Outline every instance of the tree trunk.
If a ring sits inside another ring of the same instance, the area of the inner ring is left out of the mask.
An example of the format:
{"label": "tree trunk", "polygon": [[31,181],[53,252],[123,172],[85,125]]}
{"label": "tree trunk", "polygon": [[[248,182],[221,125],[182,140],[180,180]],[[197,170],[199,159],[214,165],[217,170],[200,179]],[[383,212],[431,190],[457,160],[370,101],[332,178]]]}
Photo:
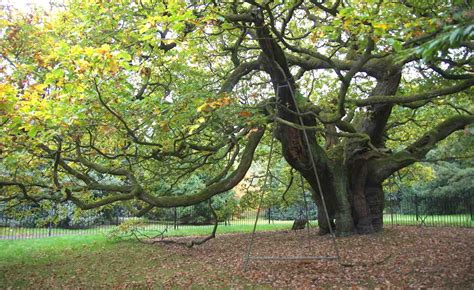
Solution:
{"label": "tree trunk", "polygon": [[353,234],[368,234],[380,231],[383,229],[384,194],[381,182],[370,180],[370,174],[365,163],[358,162],[352,166],[345,166],[341,160],[336,160],[329,171],[322,171],[319,169],[318,175],[320,178],[322,190],[328,213],[326,215],[316,180],[313,172],[303,172],[303,175],[312,187],[313,197],[318,207],[318,223],[321,235],[330,233],[329,222],[328,224],[327,215],[329,217],[329,221],[332,228],[338,236],[347,236]]}
{"label": "tree trunk", "polygon": [[[349,143],[334,145],[333,150],[326,150],[318,144],[315,131],[311,129],[302,130],[287,124],[277,123],[276,137],[281,143],[283,156],[292,167],[301,173],[311,186],[314,199],[318,206],[318,221],[321,234],[329,233],[332,226],[338,235],[350,235],[354,233],[370,233],[382,229],[383,194],[381,183],[368,182],[369,173],[366,159],[361,157],[366,150],[367,144]],[[297,104],[297,89],[283,50],[273,38],[267,26],[265,26],[263,12],[256,13],[255,22],[259,45],[262,51],[262,67],[270,76],[277,100],[276,115],[287,122],[310,127],[316,125],[315,115],[307,114],[301,115],[304,105]],[[373,116],[377,119],[385,120],[382,125],[365,122],[363,126],[368,135],[375,139],[382,133],[392,107],[378,107],[373,110]],[[374,93],[389,93],[395,91],[399,81],[399,77],[394,79],[387,77],[378,83]],[[334,144],[326,144],[331,148]],[[379,138],[382,143],[384,138]]]}
{"label": "tree trunk", "polygon": [[[371,180],[372,173],[367,165],[367,161],[363,154],[348,160],[344,158],[355,154],[346,154],[340,150],[336,157],[328,158],[323,150],[315,141],[314,132],[307,131],[311,140],[314,140],[311,144],[312,154],[308,154],[304,141],[303,131],[283,125],[279,125],[277,132],[277,137],[282,145],[282,151],[285,158],[290,165],[301,173],[311,187],[313,197],[318,207],[318,223],[321,235],[330,233],[330,225],[338,236],[345,236],[353,234],[368,234],[383,230],[383,219],[384,195],[381,182]],[[313,157],[320,184],[319,186],[310,158]],[[358,150],[360,150],[360,146],[353,146]]]}

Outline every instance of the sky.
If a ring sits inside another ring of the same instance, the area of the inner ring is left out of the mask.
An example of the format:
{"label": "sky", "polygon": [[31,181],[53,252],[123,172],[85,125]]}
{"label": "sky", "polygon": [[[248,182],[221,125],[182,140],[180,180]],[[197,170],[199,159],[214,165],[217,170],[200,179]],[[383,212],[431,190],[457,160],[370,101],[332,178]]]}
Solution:
{"label": "sky", "polygon": [[18,9],[25,11],[28,11],[33,6],[38,6],[42,7],[47,10],[48,10],[50,6],[49,5],[50,0],[0,0],[0,7],[6,5],[12,5]]}

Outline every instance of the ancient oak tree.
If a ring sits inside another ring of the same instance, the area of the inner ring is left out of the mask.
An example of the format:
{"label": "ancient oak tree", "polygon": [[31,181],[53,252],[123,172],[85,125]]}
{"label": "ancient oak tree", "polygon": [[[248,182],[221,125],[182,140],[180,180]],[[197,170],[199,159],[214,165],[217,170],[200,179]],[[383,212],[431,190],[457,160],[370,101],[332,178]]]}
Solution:
{"label": "ancient oak tree", "polygon": [[[6,6],[1,17],[0,106],[0,193],[2,202],[12,206],[22,202],[72,202],[82,209],[98,208],[116,202],[128,203],[140,215],[154,208],[192,205],[234,188],[244,179],[254,159],[262,157],[273,134],[278,141],[281,155],[290,167],[304,176],[321,210],[321,194],[315,174],[315,167],[328,208],[328,215],[338,234],[369,233],[382,230],[384,202],[383,182],[395,172],[423,159],[436,144],[459,130],[458,138],[472,138],[473,36],[473,10],[463,1],[438,0],[435,4],[417,0],[395,1],[366,0],[222,1],[92,1],[71,0],[47,13],[39,10],[24,14]],[[204,181],[189,193],[184,185],[194,175]],[[328,232],[326,216],[319,210],[320,233]]]}

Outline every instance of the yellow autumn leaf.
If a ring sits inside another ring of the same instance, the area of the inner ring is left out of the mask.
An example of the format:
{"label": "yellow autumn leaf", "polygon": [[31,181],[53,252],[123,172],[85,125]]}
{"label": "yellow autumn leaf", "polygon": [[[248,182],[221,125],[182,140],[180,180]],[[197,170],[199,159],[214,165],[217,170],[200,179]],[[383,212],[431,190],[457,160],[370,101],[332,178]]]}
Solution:
{"label": "yellow autumn leaf", "polygon": [[163,121],[159,123],[159,125],[162,131],[164,132],[168,132],[170,129],[168,123],[169,122]]}
{"label": "yellow autumn leaf", "polygon": [[373,25],[373,27],[378,29],[387,30],[389,27],[389,25],[384,23],[377,23]]}
{"label": "yellow autumn leaf", "polygon": [[103,45],[99,48],[96,49],[96,52],[101,55],[104,55],[110,52],[110,46],[106,44]]}
{"label": "yellow autumn leaf", "polygon": [[201,117],[197,119],[197,122],[200,124],[204,123],[206,120],[204,117]]}
{"label": "yellow autumn leaf", "polygon": [[4,96],[11,95],[15,94],[15,88],[11,85],[7,83],[0,83],[0,96]]}
{"label": "yellow autumn leaf", "polygon": [[31,88],[32,92],[41,93],[43,93],[45,88],[47,88],[47,85],[40,83],[36,84],[35,84],[31,86]]}
{"label": "yellow autumn leaf", "polygon": [[115,61],[111,61],[109,66],[109,70],[112,74],[116,74],[119,70],[119,66],[118,65]]}
{"label": "yellow autumn leaf", "polygon": [[203,104],[197,108],[197,112],[208,112],[212,110],[212,107],[207,103],[205,103]]}
{"label": "yellow autumn leaf", "polygon": [[314,31],[311,35],[310,39],[312,43],[314,43],[320,38],[324,36],[324,32],[322,31]]}
{"label": "yellow autumn leaf", "polygon": [[189,134],[191,134],[195,132],[195,130],[199,128],[199,125],[198,124],[194,124],[194,125],[189,126]]}
{"label": "yellow autumn leaf", "polygon": [[351,23],[352,25],[352,21],[351,19],[347,19],[346,21],[345,19],[342,25],[343,29],[347,31],[351,30],[350,29]]}

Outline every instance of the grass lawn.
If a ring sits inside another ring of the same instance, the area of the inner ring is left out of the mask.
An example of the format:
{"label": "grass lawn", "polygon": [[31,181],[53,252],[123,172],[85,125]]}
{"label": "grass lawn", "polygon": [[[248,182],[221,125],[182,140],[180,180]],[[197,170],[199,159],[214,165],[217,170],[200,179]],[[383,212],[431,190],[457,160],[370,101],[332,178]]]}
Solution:
{"label": "grass lawn", "polygon": [[[36,260],[50,257],[58,252],[82,248],[87,248],[87,250],[94,250],[115,244],[116,242],[108,240],[105,232],[88,235],[56,236],[45,238],[19,239],[17,240],[0,240],[0,265],[12,262],[28,262],[28,260]],[[204,236],[209,234],[212,230],[212,226],[196,226],[174,229],[170,228],[165,236]],[[246,225],[219,226],[216,234],[231,233],[244,233],[253,231],[253,225]],[[259,224],[256,231],[270,231],[291,229],[291,223],[278,223],[274,224]],[[157,234],[160,231],[151,229],[144,232],[149,235]]]}
{"label": "grass lawn", "polygon": [[[83,287],[90,288],[98,285],[109,288],[121,284],[125,281],[146,280],[148,271],[158,271],[154,268],[160,264],[160,258],[166,254],[160,247],[127,241],[123,242],[108,242],[101,234],[92,236],[81,236],[53,237],[49,239],[33,239],[14,241],[0,241],[0,288],[17,287],[23,288],[52,287],[66,288],[71,287]],[[173,270],[160,269],[160,273],[164,278],[173,275]],[[151,257],[156,254],[156,259]]]}
{"label": "grass lawn", "polygon": [[[356,285],[364,287],[425,287],[470,288],[473,275],[469,265],[469,260],[473,253],[470,243],[474,237],[473,229],[446,228],[393,227],[377,235],[337,238],[343,262],[360,266],[346,268],[329,261],[307,262],[252,262],[247,273],[242,270],[243,260],[248,246],[249,234],[235,234],[221,235],[201,246],[190,249],[179,245],[145,244],[132,241],[109,241],[102,235],[52,237],[45,239],[0,240],[0,288],[87,288],[187,288],[191,287],[206,288],[301,288],[338,286],[347,288]],[[256,236],[253,254],[290,256],[294,255],[331,254],[333,242],[328,236],[320,237],[314,233],[309,236],[304,232],[267,231]],[[243,231],[252,230],[250,225],[239,229]],[[269,229],[262,225],[260,229]],[[201,234],[197,230],[192,234]]]}
{"label": "grass lawn", "polygon": [[[17,287],[35,287],[39,285],[49,286],[53,285],[90,287],[97,285],[111,287],[122,284],[126,281],[146,281],[148,271],[156,271],[156,267],[160,267],[160,259],[167,255],[171,259],[180,260],[181,258],[165,253],[161,247],[130,241],[109,241],[103,233],[97,233],[93,235],[81,235],[55,236],[47,238],[37,238],[13,240],[0,240],[0,288]],[[167,236],[190,236],[207,235],[212,230],[210,226],[194,227],[168,230]],[[217,233],[251,232],[254,225],[242,225],[220,226]],[[277,223],[275,224],[259,224],[257,230],[262,231],[290,229],[292,223]],[[175,275],[175,269],[163,269],[158,269],[164,280]],[[193,267],[191,263],[186,262],[183,269],[187,267]],[[146,233],[152,235],[158,231],[151,230]],[[129,267],[136,263],[140,267]],[[232,279],[231,275],[226,279]]]}
{"label": "grass lawn", "polygon": [[[168,235],[173,236],[184,236],[205,235],[209,234],[212,230],[212,226],[195,226],[193,227],[183,227],[176,229],[169,228]],[[217,230],[217,234],[228,233],[235,233],[239,232],[243,233],[248,232],[252,232],[253,228],[253,224],[236,224],[238,225],[224,226],[219,226]],[[266,231],[281,230],[290,229],[292,225],[292,222],[283,222],[285,223],[263,224],[258,223],[257,228],[258,231]],[[149,231],[152,233],[155,231]]]}

